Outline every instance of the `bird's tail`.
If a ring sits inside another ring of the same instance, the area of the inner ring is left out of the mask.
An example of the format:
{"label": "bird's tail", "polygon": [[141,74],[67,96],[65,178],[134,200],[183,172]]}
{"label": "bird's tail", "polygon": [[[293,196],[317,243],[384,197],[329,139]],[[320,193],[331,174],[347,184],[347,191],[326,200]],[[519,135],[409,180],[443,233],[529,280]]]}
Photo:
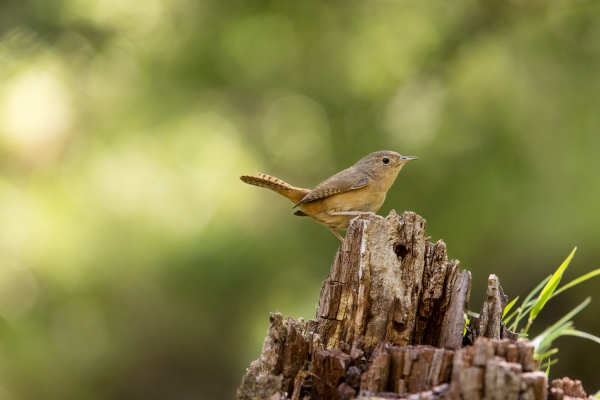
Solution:
{"label": "bird's tail", "polygon": [[243,182],[255,186],[268,188],[284,196],[296,204],[301,201],[304,196],[311,191],[307,189],[295,187],[275,177],[260,173],[255,176],[243,175],[239,177]]}

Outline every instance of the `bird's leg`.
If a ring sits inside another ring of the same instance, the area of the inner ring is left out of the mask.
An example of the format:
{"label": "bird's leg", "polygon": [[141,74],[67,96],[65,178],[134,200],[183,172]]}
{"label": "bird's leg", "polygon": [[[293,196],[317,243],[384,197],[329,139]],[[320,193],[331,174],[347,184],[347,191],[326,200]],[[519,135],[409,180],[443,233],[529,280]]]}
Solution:
{"label": "bird's leg", "polygon": [[351,216],[355,216],[359,218],[365,216],[374,217],[380,219],[384,219],[383,217],[373,212],[350,211],[329,211],[331,212],[327,212],[327,214],[332,215],[340,215]]}
{"label": "bird's leg", "polygon": [[331,231],[336,237],[340,239],[343,244],[344,242],[344,238],[342,238],[342,236],[338,233],[336,229],[330,228]]}

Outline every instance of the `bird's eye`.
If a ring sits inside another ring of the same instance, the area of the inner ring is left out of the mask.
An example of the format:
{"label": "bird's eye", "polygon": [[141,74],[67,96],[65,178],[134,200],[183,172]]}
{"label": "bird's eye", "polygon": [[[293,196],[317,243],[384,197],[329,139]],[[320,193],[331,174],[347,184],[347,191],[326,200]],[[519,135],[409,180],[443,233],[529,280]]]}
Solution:
{"label": "bird's eye", "polygon": [[382,163],[385,164],[389,164],[390,161],[389,158],[384,157],[383,159],[382,157]]}

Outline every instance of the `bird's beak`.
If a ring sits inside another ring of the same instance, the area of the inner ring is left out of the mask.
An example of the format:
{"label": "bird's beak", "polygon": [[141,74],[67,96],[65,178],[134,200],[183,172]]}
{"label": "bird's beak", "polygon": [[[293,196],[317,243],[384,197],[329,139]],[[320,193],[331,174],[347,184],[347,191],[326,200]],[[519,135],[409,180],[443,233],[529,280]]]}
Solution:
{"label": "bird's beak", "polygon": [[418,159],[418,157],[414,156],[401,156],[400,159],[400,163],[406,163],[406,162]]}

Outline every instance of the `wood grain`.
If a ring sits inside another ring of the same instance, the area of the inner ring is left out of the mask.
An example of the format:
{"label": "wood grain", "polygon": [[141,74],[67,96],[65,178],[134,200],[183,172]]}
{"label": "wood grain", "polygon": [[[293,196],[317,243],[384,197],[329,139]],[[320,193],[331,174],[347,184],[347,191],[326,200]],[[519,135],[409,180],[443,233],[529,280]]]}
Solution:
{"label": "wood grain", "polygon": [[328,276],[322,285],[315,318],[309,321],[285,319],[278,313],[271,314],[269,327],[260,358],[250,365],[237,393],[238,399],[350,400],[356,398],[376,400],[385,399],[413,399],[490,400],[499,399],[536,400],[582,398],[586,396],[580,382],[568,379],[556,380],[548,387],[546,375],[539,371],[532,344],[525,339],[519,339],[502,324],[502,313],[507,301],[497,276],[490,275],[479,318],[471,318],[467,336],[463,338],[465,327],[464,314],[467,308],[471,287],[471,274],[467,271],[459,271],[459,261],[448,259],[445,242],[430,243],[425,235],[426,221],[410,211],[399,216],[393,211],[385,218],[355,219],[351,225],[345,241],[336,254]]}

